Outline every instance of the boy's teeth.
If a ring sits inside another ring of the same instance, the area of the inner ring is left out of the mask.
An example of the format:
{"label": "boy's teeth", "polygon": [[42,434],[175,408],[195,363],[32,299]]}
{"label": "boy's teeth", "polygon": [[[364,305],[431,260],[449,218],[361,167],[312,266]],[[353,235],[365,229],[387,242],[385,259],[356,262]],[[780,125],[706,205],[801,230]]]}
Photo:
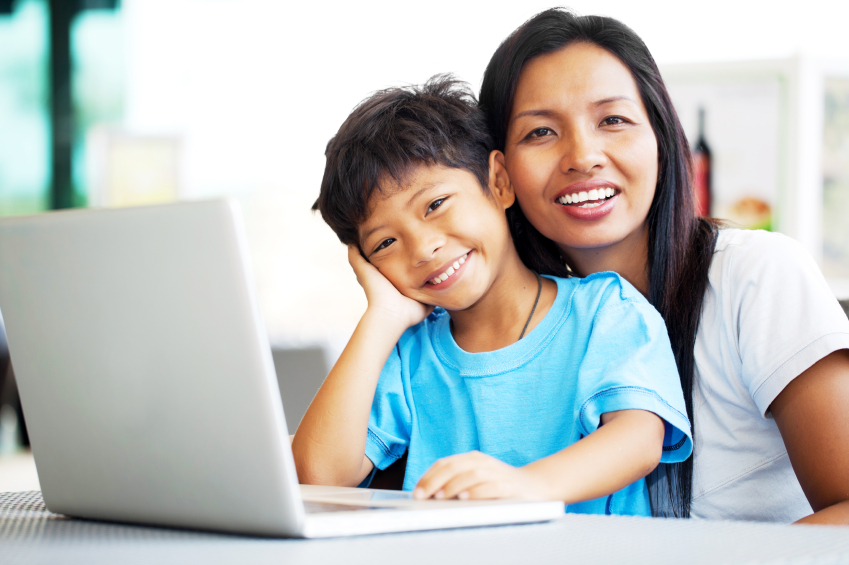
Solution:
{"label": "boy's teeth", "polygon": [[458,259],[443,273],[435,277],[429,281],[432,284],[438,284],[446,280],[456,272],[465,262],[466,258],[468,254]]}
{"label": "boy's teeth", "polygon": [[[579,204],[583,202],[589,202],[596,205],[600,203],[597,201],[612,197],[615,193],[615,189],[607,187],[608,188],[594,189],[587,191],[583,191],[576,193],[567,194],[559,198],[558,202],[562,204]],[[596,207],[593,205],[583,205],[580,207]]]}

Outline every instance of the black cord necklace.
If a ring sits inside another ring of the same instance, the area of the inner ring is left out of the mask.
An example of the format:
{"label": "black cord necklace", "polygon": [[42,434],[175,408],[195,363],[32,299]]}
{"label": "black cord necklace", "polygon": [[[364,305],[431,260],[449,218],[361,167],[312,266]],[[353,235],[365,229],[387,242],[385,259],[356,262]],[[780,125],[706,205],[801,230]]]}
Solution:
{"label": "black cord necklace", "polygon": [[535,312],[541,293],[542,284],[540,274],[534,273],[537,279],[538,283],[538,290],[534,304],[530,314],[517,341],[522,339]]}

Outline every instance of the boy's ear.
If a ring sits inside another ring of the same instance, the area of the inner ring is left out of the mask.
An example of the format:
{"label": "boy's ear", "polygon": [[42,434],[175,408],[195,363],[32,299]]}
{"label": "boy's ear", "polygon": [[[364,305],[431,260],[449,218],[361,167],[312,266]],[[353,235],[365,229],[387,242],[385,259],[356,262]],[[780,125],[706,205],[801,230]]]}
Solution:
{"label": "boy's ear", "polygon": [[489,189],[495,199],[505,210],[511,206],[515,201],[515,193],[504,163],[504,154],[498,150],[493,150],[489,156]]}

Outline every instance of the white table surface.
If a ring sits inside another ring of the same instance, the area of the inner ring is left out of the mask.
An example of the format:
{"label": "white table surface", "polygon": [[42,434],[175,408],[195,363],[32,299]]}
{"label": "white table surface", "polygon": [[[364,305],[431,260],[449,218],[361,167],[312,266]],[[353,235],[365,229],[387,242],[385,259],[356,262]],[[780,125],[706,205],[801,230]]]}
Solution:
{"label": "white table surface", "polygon": [[737,522],[717,522],[620,517],[564,515],[563,519],[543,524],[477,528],[317,540],[296,540],[257,538],[79,520],[47,512],[39,492],[0,494],[0,563],[60,563],[64,564],[135,563],[308,563],[383,564],[519,563],[736,564],[761,563],[801,564],[824,563],[849,563],[849,527],[791,526]]}

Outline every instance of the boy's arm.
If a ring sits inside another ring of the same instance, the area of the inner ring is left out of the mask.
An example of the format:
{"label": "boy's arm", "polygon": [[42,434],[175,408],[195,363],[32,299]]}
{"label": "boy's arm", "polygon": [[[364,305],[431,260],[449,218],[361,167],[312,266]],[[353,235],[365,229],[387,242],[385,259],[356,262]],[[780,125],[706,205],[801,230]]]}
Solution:
{"label": "boy's arm", "polygon": [[482,453],[474,452],[447,457],[436,462],[421,478],[414,493],[417,498],[516,498],[546,500],[562,500],[567,504],[601,497],[617,491],[650,473],[661,459],[664,430],[663,420],[652,412],[641,410],[623,410],[603,414],[601,426],[594,432],[559,452],[521,467],[514,467]]}
{"label": "boy's arm", "polygon": [[377,382],[387,358],[405,330],[426,317],[433,308],[404,297],[371,265],[362,258],[356,246],[349,246],[349,260],[368,298],[368,307],[343,352],[317,393],[300,424],[292,441],[292,448],[300,483],[346,486],[357,486],[371,472],[373,465],[365,456],[368,422]]}

